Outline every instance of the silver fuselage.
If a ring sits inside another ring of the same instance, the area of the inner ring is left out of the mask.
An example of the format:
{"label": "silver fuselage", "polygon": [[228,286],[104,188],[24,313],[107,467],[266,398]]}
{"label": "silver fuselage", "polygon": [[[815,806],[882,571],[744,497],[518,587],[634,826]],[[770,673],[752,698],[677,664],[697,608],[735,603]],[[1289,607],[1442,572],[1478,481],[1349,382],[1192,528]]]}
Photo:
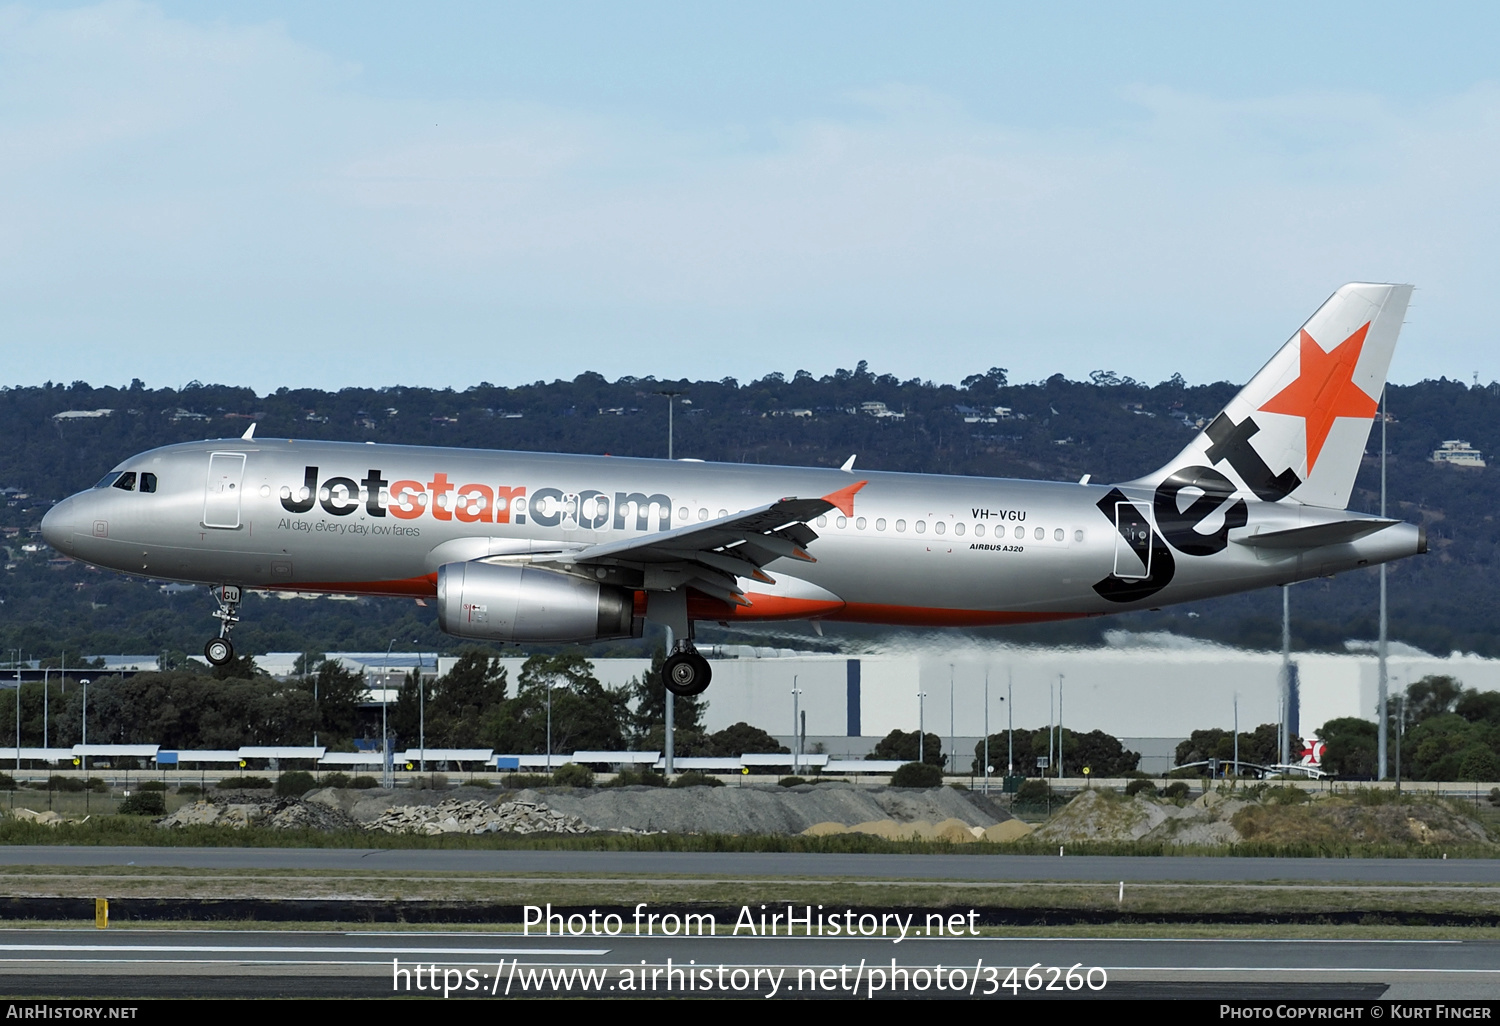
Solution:
{"label": "silver fuselage", "polygon": [[[312,441],[241,439],[164,446],[120,463],[116,471],[155,475],[155,492],[99,486],[61,501],[43,520],[43,535],[59,551],[100,567],[158,579],[263,589],[422,596],[433,594],[440,565],[487,557],[562,552],[687,525],[789,497],[822,497],[865,479],[849,518],[833,513],[810,522],[819,537],[807,547],[816,563],[780,559],[767,567],[776,584],[746,583],[750,606],[697,608],[695,618],[746,620],[815,617],[862,622],[942,626],[1025,622],[1154,607],[1331,574],[1418,553],[1425,545],[1416,526],[1395,523],[1355,540],[1309,548],[1256,548],[1245,537],[1367,517],[1289,503],[1248,501],[1244,525],[1227,532],[1217,552],[1195,554],[1163,539],[1152,488],[781,467]],[[1201,530],[1215,530],[1210,513]]]}

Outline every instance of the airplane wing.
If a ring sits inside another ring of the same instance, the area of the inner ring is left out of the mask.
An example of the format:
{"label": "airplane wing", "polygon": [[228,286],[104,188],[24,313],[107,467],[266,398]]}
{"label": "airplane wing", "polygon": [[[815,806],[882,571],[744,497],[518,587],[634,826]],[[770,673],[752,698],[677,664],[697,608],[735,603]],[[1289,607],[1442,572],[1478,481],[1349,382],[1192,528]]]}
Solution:
{"label": "airplane wing", "polygon": [[733,605],[750,605],[737,581],[741,576],[765,583],[775,583],[761,568],[779,557],[815,563],[807,548],[818,536],[807,523],[834,509],[852,516],[854,496],[868,481],[862,481],[820,498],[782,498],[773,503],[720,518],[649,535],[594,545],[556,558],[569,566],[620,566],[642,572],[646,590],[663,590],[686,585]]}

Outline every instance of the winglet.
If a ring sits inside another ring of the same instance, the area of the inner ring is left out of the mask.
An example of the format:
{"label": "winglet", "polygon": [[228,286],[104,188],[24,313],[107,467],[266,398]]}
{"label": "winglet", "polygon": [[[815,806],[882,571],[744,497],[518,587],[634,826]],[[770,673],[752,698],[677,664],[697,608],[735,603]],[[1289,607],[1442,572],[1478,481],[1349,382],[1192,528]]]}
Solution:
{"label": "winglet", "polygon": [[841,465],[840,469],[845,472],[852,473],[856,459],[857,454],[853,454]]}
{"label": "winglet", "polygon": [[829,502],[833,507],[841,511],[846,516],[854,516],[853,506],[855,494],[869,482],[864,480],[829,494],[822,497],[823,501]]}
{"label": "winglet", "polygon": [[253,438],[256,425],[253,421],[241,436],[242,440],[252,440]]}

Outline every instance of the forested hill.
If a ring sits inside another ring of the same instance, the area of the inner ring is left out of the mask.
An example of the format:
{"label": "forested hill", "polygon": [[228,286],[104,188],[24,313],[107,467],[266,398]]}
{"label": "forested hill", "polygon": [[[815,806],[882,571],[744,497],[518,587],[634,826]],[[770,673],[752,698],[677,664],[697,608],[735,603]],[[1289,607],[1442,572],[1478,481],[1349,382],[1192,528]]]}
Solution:
{"label": "forested hill", "polygon": [[[46,563],[51,553],[23,549],[49,502],[89,485],[130,454],[173,442],[240,435],[253,420],[258,435],[657,457],[666,455],[668,392],[678,392],[674,455],[716,461],[834,467],[855,453],[863,469],[1073,480],[1087,473],[1097,481],[1135,477],[1165,463],[1238,389],[1231,383],[1189,386],[1179,376],[1151,387],[1104,371],[1081,383],[1056,376],[1040,383],[1011,384],[999,367],[952,385],[875,375],[862,365],[822,377],[773,374],[754,382],[697,382],[626,378],[611,382],[597,374],[510,388],[483,383],[460,390],[397,387],[332,391],[283,388],[262,397],[249,389],[192,383],[180,390],[56,384],[0,389],[0,487],[8,489],[0,524],[23,531],[7,539],[7,570],[0,578],[0,645],[46,656],[63,648],[101,652],[197,651],[209,631],[207,596],[163,594],[156,584]],[[1392,636],[1431,651],[1468,650],[1500,655],[1492,621],[1500,607],[1500,585],[1493,574],[1500,538],[1494,515],[1500,493],[1500,464],[1484,470],[1436,466],[1428,458],[1443,439],[1461,438],[1500,459],[1500,384],[1477,388],[1445,379],[1390,388],[1390,513],[1427,524],[1433,552],[1391,567]],[[394,634],[444,650],[457,647],[437,632],[431,609],[405,601],[273,602],[250,605],[236,639],[248,650],[382,649]],[[995,631],[996,637],[1087,642],[1109,627],[1171,631],[1272,648],[1279,640],[1279,592],[1273,590],[1196,605],[1066,625]],[[1373,570],[1298,586],[1293,592],[1298,647],[1332,648],[1376,634],[1376,576]],[[1378,464],[1369,458],[1360,476],[1356,508],[1378,510]],[[877,632],[849,627],[842,636],[858,640]]]}

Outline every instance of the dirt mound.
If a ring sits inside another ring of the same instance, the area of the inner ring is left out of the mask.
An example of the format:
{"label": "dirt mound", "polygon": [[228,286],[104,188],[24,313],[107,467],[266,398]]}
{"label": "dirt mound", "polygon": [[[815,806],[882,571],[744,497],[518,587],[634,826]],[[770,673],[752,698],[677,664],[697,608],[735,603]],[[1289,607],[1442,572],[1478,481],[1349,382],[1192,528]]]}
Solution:
{"label": "dirt mound", "polygon": [[1038,840],[1062,844],[1089,841],[1138,841],[1183,845],[1225,846],[1248,841],[1293,845],[1346,846],[1364,844],[1489,844],[1484,827],[1440,802],[1415,800],[1373,802],[1343,795],[1293,793],[1284,789],[1251,789],[1242,796],[1209,793],[1186,805],[1139,795],[1129,799],[1107,791],[1084,791],[1031,835]]}
{"label": "dirt mound", "polygon": [[870,790],[835,783],[784,788],[773,786],[660,788],[643,786],[600,789],[551,788],[499,794],[474,787],[432,792],[322,788],[299,798],[278,798],[262,792],[236,792],[196,802],[159,821],[164,828],[203,825],[335,830],[352,829],[423,833],[552,832],[655,832],[761,834],[863,832],[896,839],[920,838],[966,844],[1010,819],[1006,812],[983,796],[951,788]]}
{"label": "dirt mound", "polygon": [[735,834],[801,834],[815,826],[828,831],[831,825],[846,825],[853,830],[879,821],[894,824],[888,830],[903,838],[937,836],[936,831],[953,821],[972,839],[971,827],[987,828],[1010,817],[981,796],[946,787],[928,790],[890,789],[871,790],[847,786],[820,784],[783,788],[774,786],[661,788],[633,787],[586,790],[561,789],[518,793],[517,799],[542,801],[558,812],[574,815],[600,829]]}
{"label": "dirt mound", "polygon": [[281,829],[311,829],[327,831],[359,829],[361,825],[337,808],[288,797],[256,796],[247,800],[255,792],[240,792],[230,796],[218,796],[186,805],[174,813],[159,820],[157,825],[165,828],[195,826],[225,826],[243,828],[253,825]]}

